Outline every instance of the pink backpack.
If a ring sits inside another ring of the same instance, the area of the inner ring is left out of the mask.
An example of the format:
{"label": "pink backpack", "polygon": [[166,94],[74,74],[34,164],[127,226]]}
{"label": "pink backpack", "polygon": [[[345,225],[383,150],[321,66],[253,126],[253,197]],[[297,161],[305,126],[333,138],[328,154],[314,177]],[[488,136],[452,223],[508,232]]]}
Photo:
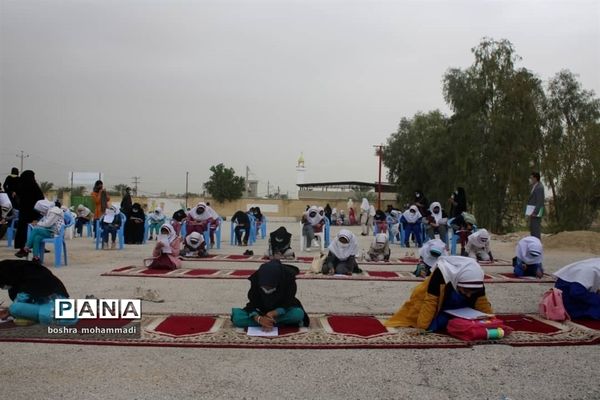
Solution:
{"label": "pink backpack", "polygon": [[570,320],[570,317],[567,312],[564,306],[562,298],[562,291],[556,288],[552,288],[545,292],[539,304],[539,314],[543,317],[549,320],[559,321]]}

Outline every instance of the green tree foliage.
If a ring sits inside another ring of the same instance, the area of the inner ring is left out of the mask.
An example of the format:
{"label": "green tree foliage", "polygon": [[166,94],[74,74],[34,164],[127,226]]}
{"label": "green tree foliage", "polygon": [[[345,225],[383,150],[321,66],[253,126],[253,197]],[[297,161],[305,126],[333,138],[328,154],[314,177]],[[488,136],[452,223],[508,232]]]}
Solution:
{"label": "green tree foliage", "polygon": [[443,77],[443,94],[453,113],[449,118],[438,111],[418,114],[400,121],[398,131],[389,138],[384,155],[384,162],[389,171],[389,180],[398,184],[407,200],[411,200],[413,190],[423,190],[430,201],[443,201],[456,186],[466,187],[470,210],[476,214],[479,224],[495,231],[503,232],[522,221],[524,204],[529,193],[527,178],[532,170],[541,170],[542,178],[550,187],[555,206],[552,217],[560,229],[588,228],[600,207],[600,145],[599,102],[591,91],[584,91],[571,72],[563,71],[551,80],[545,93],[541,82],[531,71],[514,66],[519,59],[509,41],[484,38],[478,46],[472,49],[474,63],[466,69],[449,69]]}
{"label": "green tree foliage", "polygon": [[541,150],[542,169],[545,174],[544,178],[548,185],[553,199],[551,218],[558,229],[570,229],[589,228],[600,206],[600,100],[594,97],[594,93],[583,89],[574,74],[569,71],[563,70],[556,74],[549,82],[547,88],[547,101],[545,105],[545,120]]}
{"label": "green tree foliage", "polygon": [[236,176],[233,168],[227,168],[221,163],[210,167],[211,175],[208,182],[204,183],[204,187],[213,198],[222,204],[225,200],[231,201],[241,198],[245,189],[245,179],[240,176]]}
{"label": "green tree foliage", "polygon": [[114,185],[113,189],[114,190],[110,192],[111,196],[112,194],[122,196],[126,195],[125,194],[125,189],[130,186],[123,184],[116,184],[118,185]]}
{"label": "green tree foliage", "polygon": [[418,113],[412,119],[403,118],[399,125],[398,131],[389,137],[384,152],[384,163],[389,171],[388,180],[401,184],[403,198],[403,202],[412,201],[415,190],[426,190],[429,199],[446,199],[452,190],[452,184],[455,180],[454,168],[449,165],[453,159],[445,155],[449,147],[449,121],[441,112],[436,110],[426,114]]}
{"label": "green tree foliage", "polygon": [[51,182],[45,181],[43,181],[39,183],[40,188],[43,194],[45,195],[50,191],[53,189],[54,184]]}
{"label": "green tree foliage", "polygon": [[71,193],[71,196],[84,196],[86,192],[86,188],[84,186],[80,186],[78,187],[74,187]]}

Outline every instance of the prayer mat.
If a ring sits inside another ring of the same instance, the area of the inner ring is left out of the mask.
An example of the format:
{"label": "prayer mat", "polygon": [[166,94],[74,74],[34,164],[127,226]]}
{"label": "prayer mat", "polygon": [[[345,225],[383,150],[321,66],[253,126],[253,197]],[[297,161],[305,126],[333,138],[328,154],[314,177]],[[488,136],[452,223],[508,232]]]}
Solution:
{"label": "prayer mat", "polygon": [[[114,269],[108,272],[102,274],[102,276],[115,276],[136,277],[171,278],[212,279],[246,279],[257,269],[192,269],[184,268],[173,270],[150,269],[142,266],[128,266]],[[296,279],[320,279],[344,281],[350,280],[375,281],[413,281],[418,282],[423,281],[423,278],[416,277],[412,272],[404,271],[392,271],[364,270],[363,273],[354,274],[350,276],[342,275],[326,275],[309,273],[307,270],[302,270]],[[554,283],[554,278],[550,275],[545,274],[541,279],[527,277],[521,278],[516,277],[512,274],[506,273],[486,273],[484,279],[484,283]]]}
{"label": "prayer mat", "polygon": [[572,320],[571,323],[582,325],[590,329],[600,331],[600,320],[586,319],[581,319],[577,320]]}
{"label": "prayer mat", "polygon": [[85,324],[81,322],[69,329],[78,328],[77,332],[61,332],[58,327],[51,328],[39,325],[24,327],[17,326],[10,322],[0,324],[0,342],[28,342],[74,344],[175,347],[223,348],[315,349],[466,348],[474,345],[499,344],[515,346],[544,346],[587,345],[600,344],[600,332],[574,323],[561,323],[544,320],[534,315],[511,314],[497,315],[516,330],[503,339],[472,342],[465,342],[442,333],[429,333],[413,328],[389,328],[382,325],[389,315],[338,314],[312,313],[310,327],[280,327],[278,337],[248,336],[245,329],[233,327],[228,314],[163,314],[145,313],[140,321],[118,320],[91,320],[85,322],[86,327],[100,329],[135,329],[134,335],[115,334],[108,331],[93,335],[81,330]]}
{"label": "prayer mat", "polygon": [[[179,258],[185,261],[215,261],[238,262],[242,262],[263,263],[269,261],[268,257],[260,255],[230,255],[220,254],[218,255],[211,255],[207,257],[181,257]],[[413,257],[401,257],[399,258],[393,258],[388,261],[374,261],[358,260],[359,265],[378,265],[382,266],[389,265],[415,265],[419,262],[419,258]],[[479,264],[483,266],[512,266],[512,262],[504,260],[497,259],[492,262],[480,261]],[[312,263],[314,257],[310,256],[299,256],[292,260],[281,260],[285,263]]]}

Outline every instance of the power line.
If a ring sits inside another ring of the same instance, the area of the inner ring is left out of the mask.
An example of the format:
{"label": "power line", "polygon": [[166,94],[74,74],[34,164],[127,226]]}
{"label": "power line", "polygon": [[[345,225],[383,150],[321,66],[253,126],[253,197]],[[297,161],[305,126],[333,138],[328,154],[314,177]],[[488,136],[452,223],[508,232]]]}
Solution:
{"label": "power line", "polygon": [[31,156],[28,154],[25,155],[23,150],[21,150],[20,153],[21,153],[20,155],[18,154],[15,156],[18,158],[20,158],[20,172],[23,172],[23,162],[24,158],[28,158]]}
{"label": "power line", "polygon": [[141,181],[140,182],[141,177],[136,176],[132,177],[132,178],[134,186],[134,196],[137,196],[138,190],[138,185]]}

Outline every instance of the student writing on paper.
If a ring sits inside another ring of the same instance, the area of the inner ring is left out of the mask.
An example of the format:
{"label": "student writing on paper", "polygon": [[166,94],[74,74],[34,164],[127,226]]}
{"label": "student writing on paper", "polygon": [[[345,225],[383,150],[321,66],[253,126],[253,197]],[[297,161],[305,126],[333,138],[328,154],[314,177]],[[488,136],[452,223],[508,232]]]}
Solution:
{"label": "student writing on paper", "polygon": [[357,265],[356,257],[358,250],[358,241],[355,235],[350,230],[342,229],[337,235],[328,248],[328,254],[321,271],[325,275],[332,275],[336,274],[343,275],[352,275],[352,273],[359,273],[363,271]]}
{"label": "student writing on paper", "polygon": [[281,226],[276,230],[270,233],[268,243],[268,247],[267,251],[265,255],[270,258],[277,257],[291,260],[295,259],[295,254],[291,247],[292,234],[287,231],[285,227]]}
{"label": "student writing on paper", "polygon": [[38,222],[32,222],[32,228],[27,237],[26,244],[23,251],[28,255],[33,249],[33,261],[38,262],[40,261],[41,252],[44,251],[43,240],[45,239],[54,237],[54,235],[58,234],[64,222],[63,211],[52,202],[47,200],[38,200],[33,208],[43,216]]}
{"label": "student writing on paper", "polygon": [[553,274],[558,278],[554,286],[562,291],[562,297],[565,308],[572,319],[581,319],[588,318],[600,320],[600,258],[594,258],[576,262],[568,265]]}
{"label": "student writing on paper", "polygon": [[468,236],[467,244],[465,250],[468,256],[478,261],[493,261],[493,258],[490,247],[490,236],[489,232],[485,229],[481,229]]}
{"label": "student writing on paper", "polygon": [[367,261],[389,261],[391,253],[388,236],[386,233],[379,233],[375,235],[375,236],[367,253],[365,257]]}
{"label": "student writing on paper", "polygon": [[425,278],[431,274],[431,271],[437,262],[438,258],[443,255],[447,257],[446,244],[439,239],[433,239],[428,241],[427,241],[419,251],[420,260],[419,261],[414,272],[414,276]]}
{"label": "student writing on paper", "polygon": [[181,239],[176,233],[171,224],[166,223],[161,226],[157,240],[153,251],[152,258],[144,260],[144,264],[149,268],[158,269],[166,269],[173,270],[181,267],[181,261],[179,257],[181,243]]}
{"label": "student writing on paper", "polygon": [[486,296],[483,282],[484,272],[477,262],[470,258],[458,256],[441,256],[438,260],[432,274],[414,289],[409,300],[390,318],[383,325],[390,327],[412,327],[434,331],[444,330],[450,318],[443,310],[469,307],[488,314],[494,313]]}
{"label": "student writing on paper", "polygon": [[251,285],[248,294],[248,304],[243,308],[233,308],[231,319],[234,326],[242,328],[250,326],[260,326],[265,330],[269,331],[275,326],[309,326],[309,319],[300,301],[295,297],[297,289],[296,282],[296,275],[300,272],[297,267],[286,265],[275,259],[260,266],[258,270],[249,277]]}
{"label": "student writing on paper", "polygon": [[543,256],[543,247],[541,242],[538,238],[531,236],[527,236],[519,241],[516,247],[516,255],[513,259],[514,274],[519,277],[526,276],[530,276],[540,278],[542,277],[544,272],[542,264]]}
{"label": "student writing on paper", "polygon": [[48,269],[35,262],[26,260],[2,260],[0,264],[0,288],[8,290],[8,294],[13,303],[6,309],[0,309],[0,319],[5,319],[10,315],[14,317],[16,325],[28,325],[39,322],[46,325],[59,323],[65,325],[73,323],[77,320],[54,320],[54,299],[68,298],[69,295],[63,283]]}
{"label": "student writing on paper", "polygon": [[211,244],[215,243],[215,239],[214,234],[220,224],[219,216],[207,203],[201,202],[194,208],[190,209],[187,215],[186,222],[188,234],[194,231],[202,234],[208,228],[210,231],[210,238]]}
{"label": "student writing on paper", "polygon": [[184,240],[184,246],[182,251],[182,255],[186,257],[207,257],[208,253],[206,249],[206,243],[204,239],[204,236],[197,232],[191,232]]}
{"label": "student writing on paper", "polygon": [[94,215],[90,209],[86,207],[82,204],[79,204],[76,209],[76,214],[75,231],[77,235],[82,236],[83,234],[83,226],[90,221],[94,219]]}
{"label": "student writing on paper", "polygon": [[102,231],[102,249],[108,249],[109,234],[111,237],[111,243],[110,248],[115,250],[116,244],[116,236],[121,224],[121,216],[116,205],[112,205],[107,208],[105,213],[100,222],[101,227]]}

